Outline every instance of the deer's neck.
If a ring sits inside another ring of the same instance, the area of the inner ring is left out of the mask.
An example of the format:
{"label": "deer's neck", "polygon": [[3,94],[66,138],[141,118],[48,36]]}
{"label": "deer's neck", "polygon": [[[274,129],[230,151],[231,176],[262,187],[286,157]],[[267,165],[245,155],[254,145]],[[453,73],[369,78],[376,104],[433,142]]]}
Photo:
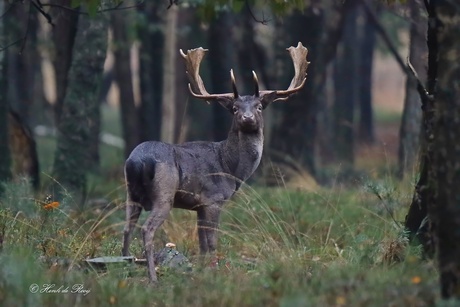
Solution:
{"label": "deer's neck", "polygon": [[227,140],[222,142],[222,155],[224,167],[227,168],[228,172],[239,180],[244,181],[249,178],[259,165],[262,155],[264,138],[262,129],[249,133],[242,132],[233,127],[229,133]]}

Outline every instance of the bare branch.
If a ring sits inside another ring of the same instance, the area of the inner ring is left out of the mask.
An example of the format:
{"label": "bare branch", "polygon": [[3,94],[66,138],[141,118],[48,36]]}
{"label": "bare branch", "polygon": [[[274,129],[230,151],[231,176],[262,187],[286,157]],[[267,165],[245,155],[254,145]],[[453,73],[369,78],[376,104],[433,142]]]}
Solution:
{"label": "bare branch", "polygon": [[419,78],[417,73],[410,62],[408,57],[407,62],[407,66],[408,70],[412,73],[412,75],[415,79],[417,83],[417,91],[418,91],[422,101],[422,105],[424,105],[426,101],[427,101],[432,98],[431,97]]}
{"label": "bare branch", "polygon": [[[30,0],[30,1],[35,8],[43,15],[49,24],[54,27],[55,25],[52,21],[52,19],[50,15],[43,10],[43,4],[38,0],[37,1],[37,3],[32,0]],[[30,11],[29,14],[30,16]]]}
{"label": "bare branch", "polygon": [[23,37],[3,47],[0,47],[0,52],[2,52],[9,48],[10,47],[14,45],[19,43],[20,42],[25,38]]}
{"label": "bare branch", "polygon": [[169,4],[167,8],[168,10],[174,5],[178,6],[177,5],[179,4],[179,0],[169,0]]}
{"label": "bare branch", "polygon": [[[401,68],[405,74],[409,77],[415,77],[417,84],[417,89],[422,101],[422,106],[429,99],[429,95],[411,64],[410,63],[408,58],[407,62],[407,66],[404,62],[402,58],[399,54],[396,47],[395,47],[386,31],[380,23],[375,13],[369,6],[366,0],[360,0],[367,15],[377,31],[385,42],[389,50],[394,57]],[[425,0],[426,5],[428,0]]]}
{"label": "bare branch", "polygon": [[251,16],[255,21],[264,25],[267,25],[270,20],[265,19],[263,12],[262,13],[262,20],[259,20],[253,13],[248,0],[245,0],[246,7],[248,11]]}

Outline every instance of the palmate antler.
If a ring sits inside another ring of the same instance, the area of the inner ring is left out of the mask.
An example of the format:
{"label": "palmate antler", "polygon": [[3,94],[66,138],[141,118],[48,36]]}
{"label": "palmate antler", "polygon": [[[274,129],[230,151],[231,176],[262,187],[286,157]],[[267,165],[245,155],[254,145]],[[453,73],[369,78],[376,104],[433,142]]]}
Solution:
{"label": "palmate antler", "polygon": [[289,52],[293,62],[295,73],[290,85],[287,90],[267,90],[259,91],[258,80],[256,73],[253,70],[253,76],[255,84],[255,95],[262,97],[269,94],[275,95],[274,101],[287,100],[289,96],[297,92],[302,89],[305,83],[306,79],[306,73],[308,66],[311,63],[307,61],[308,49],[299,42],[296,48],[292,46],[286,49]]}
{"label": "palmate antler", "polygon": [[[265,95],[268,101],[287,100],[289,96],[299,91],[304,86],[306,78],[306,73],[309,63],[307,60],[308,50],[299,42],[296,48],[292,47],[287,48],[293,62],[295,73],[290,85],[287,90],[267,90],[259,91],[258,79],[256,74],[253,70],[253,77],[255,84],[255,92],[254,96],[264,98]],[[236,86],[235,78],[232,70],[230,70],[231,79],[232,83],[233,93],[215,94],[209,94],[205,88],[204,84],[199,74],[199,68],[202,60],[205,54],[208,50],[201,47],[199,48],[188,50],[186,55],[181,49],[180,52],[185,61],[187,73],[190,81],[189,85],[189,89],[192,95],[197,98],[209,101],[223,99],[235,99],[239,96]]]}
{"label": "palmate antler", "polygon": [[230,70],[231,79],[232,83],[233,93],[215,94],[209,94],[205,88],[204,84],[199,74],[199,70],[201,62],[205,54],[208,50],[201,47],[189,50],[188,50],[186,55],[181,48],[180,52],[185,61],[187,74],[190,82],[189,87],[190,92],[195,98],[207,100],[208,102],[212,100],[224,98],[236,99],[238,96],[238,92],[236,86],[235,78],[232,70]]}

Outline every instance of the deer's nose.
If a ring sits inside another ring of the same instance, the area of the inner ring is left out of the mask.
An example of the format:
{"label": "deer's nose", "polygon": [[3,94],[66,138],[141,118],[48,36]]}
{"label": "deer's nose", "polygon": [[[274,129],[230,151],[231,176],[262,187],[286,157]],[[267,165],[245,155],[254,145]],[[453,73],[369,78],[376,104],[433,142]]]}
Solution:
{"label": "deer's nose", "polygon": [[242,118],[244,121],[249,120],[253,120],[254,118],[254,114],[252,113],[247,112],[249,113],[244,113],[242,116]]}

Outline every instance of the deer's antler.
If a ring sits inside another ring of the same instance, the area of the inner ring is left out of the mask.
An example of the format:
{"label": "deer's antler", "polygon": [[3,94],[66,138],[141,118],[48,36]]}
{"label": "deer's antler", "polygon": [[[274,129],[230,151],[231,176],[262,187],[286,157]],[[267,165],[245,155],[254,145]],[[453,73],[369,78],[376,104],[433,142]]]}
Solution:
{"label": "deer's antler", "polygon": [[281,100],[285,100],[289,98],[289,96],[299,91],[304,86],[306,79],[306,72],[309,64],[311,63],[307,61],[308,49],[303,46],[301,42],[299,42],[296,48],[292,46],[286,49],[289,52],[293,62],[295,73],[290,85],[287,90],[270,90],[258,91],[258,81],[257,76],[254,71],[253,73],[256,91],[255,96],[264,96],[268,94],[274,95],[274,101]]}
{"label": "deer's antler", "polygon": [[203,81],[199,74],[199,70],[201,62],[205,54],[208,50],[201,47],[189,50],[188,50],[186,55],[181,48],[180,53],[184,59],[186,64],[186,69],[189,80],[190,81],[189,86],[190,93],[196,98],[205,100],[210,101],[225,98],[238,98],[238,92],[236,86],[235,78],[232,70],[230,70],[231,79],[232,83],[233,93],[215,94],[209,94],[205,88]]}

